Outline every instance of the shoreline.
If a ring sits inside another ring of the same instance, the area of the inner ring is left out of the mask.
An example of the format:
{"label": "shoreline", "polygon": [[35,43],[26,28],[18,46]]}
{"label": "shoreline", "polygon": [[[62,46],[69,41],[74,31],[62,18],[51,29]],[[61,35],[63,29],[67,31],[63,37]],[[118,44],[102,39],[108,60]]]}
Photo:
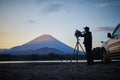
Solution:
{"label": "shoreline", "polygon": [[[15,63],[72,63],[70,62],[75,63],[76,63],[76,60],[71,60],[73,61],[69,60],[30,60],[26,61],[0,61],[0,64]],[[78,62],[87,62],[87,60],[78,60]],[[101,60],[94,60],[94,62],[101,62]]]}
{"label": "shoreline", "polygon": [[[70,61],[72,60],[30,60],[26,61],[22,60],[24,61],[0,61],[0,64],[6,64],[19,63],[17,64],[22,63],[76,63],[77,61],[75,60]],[[78,60],[78,64],[79,63],[83,63],[88,61],[86,60]],[[103,61],[99,60],[94,60],[95,63],[99,62],[100,63]],[[120,60],[112,60],[112,62],[120,62]]]}

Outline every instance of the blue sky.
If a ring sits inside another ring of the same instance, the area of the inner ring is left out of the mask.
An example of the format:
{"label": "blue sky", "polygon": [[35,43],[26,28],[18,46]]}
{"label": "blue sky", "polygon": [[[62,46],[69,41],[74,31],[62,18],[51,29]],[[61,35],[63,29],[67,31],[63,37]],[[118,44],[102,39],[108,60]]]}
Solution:
{"label": "blue sky", "polygon": [[[91,31],[92,31],[93,37],[93,47],[96,47],[101,46],[101,42],[103,39],[103,41],[107,40],[106,35],[107,32],[112,32],[112,31],[119,22],[120,24],[120,0],[0,0],[0,48],[12,48],[10,47],[21,45],[41,35],[45,34],[49,34],[68,45],[72,47],[74,47],[76,40],[75,36],[74,38],[74,33],[76,29],[78,29],[83,32],[83,27],[88,26],[89,26]],[[83,41],[83,38],[79,38],[81,39],[81,45]]]}

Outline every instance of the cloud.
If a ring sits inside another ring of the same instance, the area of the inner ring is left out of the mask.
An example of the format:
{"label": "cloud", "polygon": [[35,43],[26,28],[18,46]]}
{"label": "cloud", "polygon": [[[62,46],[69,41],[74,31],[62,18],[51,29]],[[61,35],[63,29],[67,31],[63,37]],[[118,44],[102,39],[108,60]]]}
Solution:
{"label": "cloud", "polygon": [[47,14],[60,11],[64,5],[60,2],[56,0],[37,0],[37,4],[41,7],[40,8],[42,14]]}
{"label": "cloud", "polygon": [[31,20],[29,20],[28,23],[35,23],[37,21]]}
{"label": "cloud", "polygon": [[102,2],[97,4],[97,6],[101,8],[105,7],[116,6],[120,6],[120,0],[105,0],[107,1],[102,1]]}
{"label": "cloud", "polygon": [[52,4],[48,5],[44,11],[46,13],[57,12],[61,10],[59,9],[61,9],[63,5],[61,4]]}
{"label": "cloud", "polygon": [[110,4],[106,2],[107,3],[101,3],[97,6],[102,8],[105,7],[110,6]]}
{"label": "cloud", "polygon": [[96,31],[113,31],[114,29],[114,27],[98,27],[97,26]]}

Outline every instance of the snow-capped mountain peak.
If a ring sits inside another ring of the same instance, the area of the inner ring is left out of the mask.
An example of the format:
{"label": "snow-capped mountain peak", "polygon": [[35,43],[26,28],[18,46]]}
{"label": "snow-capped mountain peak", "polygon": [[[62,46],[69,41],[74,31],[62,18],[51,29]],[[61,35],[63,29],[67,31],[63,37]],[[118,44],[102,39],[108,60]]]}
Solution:
{"label": "snow-capped mountain peak", "polygon": [[48,34],[44,34],[44,35],[38,37],[27,43],[24,45],[31,44],[37,44],[45,42],[49,42],[47,41],[51,42],[57,40],[55,38]]}

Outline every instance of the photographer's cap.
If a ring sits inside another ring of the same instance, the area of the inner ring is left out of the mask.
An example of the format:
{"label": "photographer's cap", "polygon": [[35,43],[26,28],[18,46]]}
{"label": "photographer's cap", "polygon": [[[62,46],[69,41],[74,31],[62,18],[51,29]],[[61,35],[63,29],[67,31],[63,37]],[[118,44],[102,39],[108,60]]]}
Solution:
{"label": "photographer's cap", "polygon": [[89,29],[90,28],[86,26],[86,27],[83,28],[89,30]]}

